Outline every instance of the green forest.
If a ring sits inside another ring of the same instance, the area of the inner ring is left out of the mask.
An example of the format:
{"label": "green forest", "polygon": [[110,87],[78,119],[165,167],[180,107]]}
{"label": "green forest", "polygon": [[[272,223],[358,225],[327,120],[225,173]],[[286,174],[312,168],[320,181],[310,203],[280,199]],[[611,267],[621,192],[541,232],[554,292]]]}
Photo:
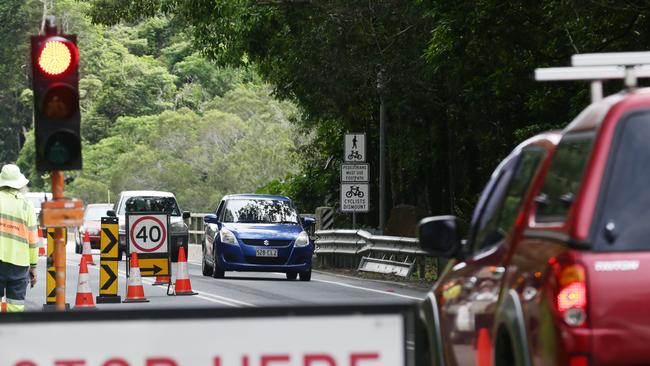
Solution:
{"label": "green forest", "polygon": [[[220,66],[204,57],[192,43],[192,35],[183,23],[162,15],[131,24],[108,26],[92,23],[90,16],[91,4],[75,1],[46,2],[48,15],[56,16],[65,33],[77,34],[80,53],[80,106],[82,111],[83,171],[65,173],[70,182],[66,187],[66,195],[81,198],[87,202],[103,202],[114,199],[120,191],[136,189],[168,190],[176,194],[183,208],[198,212],[214,211],[222,195],[235,192],[253,192],[270,181],[297,172],[296,148],[308,137],[295,132],[294,121],[300,117],[297,107],[289,101],[280,101],[273,97],[271,86],[260,79],[253,67],[243,65],[238,67]],[[27,129],[25,146],[18,152],[15,140],[5,139],[2,161],[16,161],[31,181],[31,191],[49,190],[49,181],[34,169],[35,152],[31,121],[32,101],[28,75],[28,71],[12,82],[13,94],[2,97],[14,98],[15,123],[1,127],[14,130],[9,136],[17,136]],[[22,32],[16,35],[15,45],[19,45],[20,57],[15,57],[16,73],[29,60],[28,35],[38,33],[44,4],[39,1],[14,1],[15,10],[20,11]],[[16,50],[6,49],[3,58]],[[2,14],[9,15],[13,11],[2,9]]]}
{"label": "green forest", "polygon": [[[84,170],[68,173],[73,179],[66,192],[89,201],[102,201],[124,189],[165,189],[177,193],[183,207],[194,211],[212,210],[222,194],[253,191],[284,194],[294,198],[303,213],[322,205],[338,207],[339,173],[345,132],[366,132],[371,182],[371,212],[358,218],[365,227],[377,227],[379,100],[383,98],[387,114],[388,206],[415,205],[420,215],[451,214],[467,219],[482,187],[497,163],[519,142],[541,131],[564,127],[588,102],[588,85],[581,83],[536,83],[532,77],[535,67],[565,66],[575,53],[649,50],[650,5],[644,2],[548,0],[537,1],[349,0],[5,0],[0,5],[2,34],[0,77],[2,161],[17,161],[33,182],[32,190],[47,189],[47,182],[33,167],[34,154],[29,83],[28,35],[37,33],[44,13],[56,15],[65,32],[78,34],[81,60],[82,119]],[[347,224],[348,216],[338,215],[340,227]],[[28,137],[22,150],[19,144],[22,133]],[[607,86],[612,93],[622,86],[615,83]],[[378,73],[384,74],[384,81],[378,85]]]}

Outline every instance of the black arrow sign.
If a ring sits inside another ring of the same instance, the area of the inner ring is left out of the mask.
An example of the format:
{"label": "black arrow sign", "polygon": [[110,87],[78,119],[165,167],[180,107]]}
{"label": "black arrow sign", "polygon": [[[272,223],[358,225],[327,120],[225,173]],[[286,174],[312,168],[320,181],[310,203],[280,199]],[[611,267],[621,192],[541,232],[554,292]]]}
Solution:
{"label": "black arrow sign", "polygon": [[53,231],[49,231],[48,229],[48,233],[47,233],[50,238],[54,240],[55,238],[55,232]]}
{"label": "black arrow sign", "polygon": [[113,234],[108,228],[102,228],[102,230],[109,240],[109,242],[102,251],[101,254],[108,254],[112,249],[118,241],[116,237]]}
{"label": "black arrow sign", "polygon": [[103,270],[107,273],[109,277],[108,279],[101,288],[101,290],[108,290],[113,283],[117,279],[117,275],[115,274],[110,266],[105,264],[102,264],[101,266]]}
{"label": "black arrow sign", "polygon": [[[48,275],[52,277],[52,279],[56,280],[56,271],[54,270],[49,270],[47,271]],[[55,297],[56,287],[53,287],[51,291],[47,296],[48,297]]]}
{"label": "black arrow sign", "polygon": [[164,269],[154,264],[153,267],[141,268],[140,267],[141,272],[153,272],[153,274],[156,274],[162,270]]}

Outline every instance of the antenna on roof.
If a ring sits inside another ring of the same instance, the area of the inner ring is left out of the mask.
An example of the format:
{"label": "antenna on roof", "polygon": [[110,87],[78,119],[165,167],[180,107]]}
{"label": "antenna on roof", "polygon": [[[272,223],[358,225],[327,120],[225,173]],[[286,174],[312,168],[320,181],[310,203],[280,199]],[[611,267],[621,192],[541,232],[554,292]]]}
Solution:
{"label": "antenna on roof", "polygon": [[580,54],[572,55],[572,67],[541,68],[535,69],[535,79],[538,81],[551,81],[582,80],[591,82],[591,97],[592,103],[601,100],[603,96],[602,82],[605,80],[624,80],[627,88],[632,89],[636,88],[638,78],[650,78],[650,52],[621,52],[619,53],[602,53]]}

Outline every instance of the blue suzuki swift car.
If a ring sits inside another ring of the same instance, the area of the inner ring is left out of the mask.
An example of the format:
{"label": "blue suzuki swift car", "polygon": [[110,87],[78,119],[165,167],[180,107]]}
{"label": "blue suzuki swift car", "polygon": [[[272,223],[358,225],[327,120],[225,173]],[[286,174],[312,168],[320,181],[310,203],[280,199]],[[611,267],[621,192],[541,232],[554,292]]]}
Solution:
{"label": "blue suzuki swift car", "polygon": [[204,276],[224,277],[226,271],[285,272],[288,280],[295,280],[298,276],[301,281],[309,281],[311,277],[311,261],[314,245],[305,230],[315,223],[312,218],[301,219],[290,199],[281,196],[246,194],[224,196],[215,213],[204,217],[205,227],[205,239],[203,245],[202,271]]}

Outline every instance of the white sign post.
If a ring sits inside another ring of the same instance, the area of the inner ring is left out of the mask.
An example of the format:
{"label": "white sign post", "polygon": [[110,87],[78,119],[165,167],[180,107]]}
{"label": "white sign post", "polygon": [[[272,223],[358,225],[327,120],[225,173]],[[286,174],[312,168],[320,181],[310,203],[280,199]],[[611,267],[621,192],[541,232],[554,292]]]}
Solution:
{"label": "white sign post", "polygon": [[366,162],[366,137],[365,133],[348,133],[345,135],[344,154],[344,162]]}

